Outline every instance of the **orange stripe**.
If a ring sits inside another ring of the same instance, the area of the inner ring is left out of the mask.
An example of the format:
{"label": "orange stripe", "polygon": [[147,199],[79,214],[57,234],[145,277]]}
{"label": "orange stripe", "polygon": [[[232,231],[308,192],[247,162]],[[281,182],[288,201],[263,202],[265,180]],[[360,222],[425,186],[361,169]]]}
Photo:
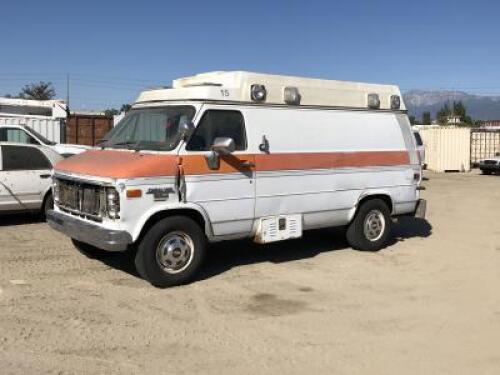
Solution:
{"label": "orange stripe", "polygon": [[54,168],[59,171],[99,177],[122,178],[169,176],[177,175],[178,157],[174,155],[147,154],[143,153],[111,150],[91,150],[60,161]]}
{"label": "orange stripe", "polygon": [[[184,169],[186,175],[196,175],[216,173],[232,173],[247,170],[267,171],[280,170],[330,169],[337,168],[383,166],[388,166],[405,165],[409,164],[409,156],[407,151],[371,151],[367,152],[344,152],[322,153],[291,153],[269,154],[259,154],[255,155],[247,154],[234,154],[220,157],[220,168],[216,170],[209,169],[204,155],[187,155],[182,157],[182,162]],[[254,168],[242,168],[241,163],[245,161],[249,161],[256,164]]]}
{"label": "orange stripe", "polygon": [[336,168],[359,167],[382,166],[392,166],[409,164],[409,157],[407,151],[372,151],[368,152],[345,152],[323,153],[309,153],[256,155],[257,170],[261,171],[282,170],[329,169]]}
{"label": "orange stripe", "polygon": [[[387,166],[405,165],[409,164],[409,156],[407,151],[334,152],[318,153],[245,154],[234,154],[221,156],[219,169],[213,170],[209,168],[204,155],[186,155],[179,157],[172,155],[147,154],[143,153],[107,150],[101,151],[93,150],[64,160],[56,165],[56,170],[61,171],[101,177],[124,178],[166,176],[176,176],[180,164],[186,175],[198,175],[219,173],[230,173],[251,171],[326,169],[356,167]],[[248,162],[252,166],[244,166],[243,162]]]}

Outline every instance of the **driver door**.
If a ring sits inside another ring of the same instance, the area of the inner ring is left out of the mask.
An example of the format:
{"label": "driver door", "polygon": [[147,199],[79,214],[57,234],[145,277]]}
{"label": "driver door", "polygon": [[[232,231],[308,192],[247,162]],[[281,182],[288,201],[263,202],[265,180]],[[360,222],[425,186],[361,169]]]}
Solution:
{"label": "driver door", "polygon": [[[255,198],[255,179],[254,156],[248,153],[247,140],[244,117],[242,111],[212,108],[208,108],[203,113],[193,134],[180,152],[186,188],[186,200],[202,207],[208,215],[215,235],[248,235],[252,230],[254,220]],[[220,155],[219,165],[214,169],[210,168],[206,158],[210,153],[214,140],[219,137],[228,137],[233,139],[235,143],[235,151],[228,155]]]}

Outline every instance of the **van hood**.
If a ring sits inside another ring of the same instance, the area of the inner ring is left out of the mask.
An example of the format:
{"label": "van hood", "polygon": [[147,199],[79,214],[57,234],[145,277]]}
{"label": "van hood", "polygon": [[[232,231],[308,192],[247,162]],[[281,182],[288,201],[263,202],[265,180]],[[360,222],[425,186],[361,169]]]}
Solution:
{"label": "van hood", "polygon": [[176,176],[178,169],[178,158],[176,155],[154,154],[144,153],[133,151],[101,150],[90,150],[63,160],[56,164],[55,168],[55,172],[61,172],[69,174],[112,178],[116,179],[123,178],[157,177],[162,176]]}

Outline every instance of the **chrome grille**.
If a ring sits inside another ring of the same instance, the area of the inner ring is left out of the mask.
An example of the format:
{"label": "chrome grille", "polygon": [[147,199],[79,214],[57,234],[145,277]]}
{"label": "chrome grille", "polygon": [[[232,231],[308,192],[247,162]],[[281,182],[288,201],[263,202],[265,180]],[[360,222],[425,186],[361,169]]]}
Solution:
{"label": "chrome grille", "polygon": [[102,215],[105,199],[104,188],[99,186],[72,180],[57,179],[56,181],[59,191],[57,204],[60,209],[67,212],[84,217],[97,221],[102,220]]}

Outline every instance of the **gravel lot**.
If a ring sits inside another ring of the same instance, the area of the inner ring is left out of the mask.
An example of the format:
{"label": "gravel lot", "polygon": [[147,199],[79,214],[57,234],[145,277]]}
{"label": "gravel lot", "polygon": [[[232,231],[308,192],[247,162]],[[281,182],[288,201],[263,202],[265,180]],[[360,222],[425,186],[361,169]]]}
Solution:
{"label": "gravel lot", "polygon": [[500,374],[500,176],[483,176],[476,174],[429,174],[423,194],[428,200],[428,222],[405,218],[394,230],[397,238],[392,246],[376,253],[362,253],[348,248],[339,231],[325,230],[307,233],[304,239],[259,247],[247,241],[229,242],[213,247],[204,271],[199,280],[190,285],[165,290],[155,289],[135,275],[130,257],[112,256],[103,261],[86,258],[75,250],[68,239],[52,230],[31,215],[0,218],[0,374],[142,373],[157,374],[260,374],[264,373],[303,374]]}

